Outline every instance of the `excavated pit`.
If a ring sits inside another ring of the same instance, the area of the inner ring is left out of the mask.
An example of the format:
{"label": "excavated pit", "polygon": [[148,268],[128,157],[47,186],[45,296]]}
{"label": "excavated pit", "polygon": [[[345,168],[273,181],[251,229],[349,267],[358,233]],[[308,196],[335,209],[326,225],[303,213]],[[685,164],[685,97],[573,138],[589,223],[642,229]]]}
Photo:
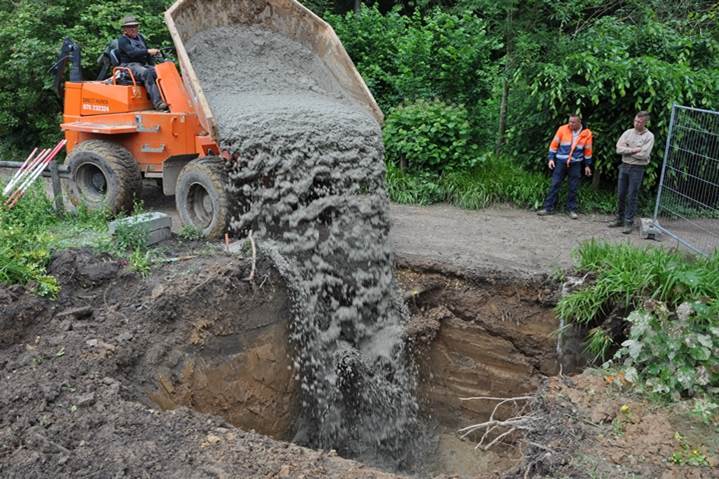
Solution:
{"label": "excavated pit", "polygon": [[[146,279],[128,270],[122,261],[85,251],[67,251],[54,258],[49,271],[60,279],[62,290],[58,301],[43,300],[18,288],[0,289],[0,369],[7,387],[0,389],[0,474],[4,477],[121,476],[141,477],[143,473],[181,477],[217,477],[218,471],[238,477],[280,477],[283,470],[291,477],[392,477],[350,461],[268,438],[290,441],[295,437],[302,405],[292,343],[290,339],[291,298],[285,282],[268,259],[258,258],[255,281],[246,281],[252,259],[221,255],[204,256],[159,267]],[[555,331],[558,324],[551,311],[558,289],[551,284],[514,278],[465,278],[439,271],[423,271],[404,266],[394,271],[411,314],[404,340],[417,365],[417,393],[423,436],[417,456],[424,458],[391,470],[421,478],[453,473],[461,477],[482,477],[510,468],[521,459],[518,449],[506,445],[488,452],[474,451],[474,442],[460,440],[456,428],[486,420],[493,406],[480,401],[459,401],[460,397],[479,396],[507,397],[531,393],[546,376],[558,372]],[[176,256],[185,258],[189,252],[179,250]],[[499,418],[512,413],[500,409]]]}
{"label": "excavated pit", "polygon": [[[488,452],[476,451],[474,437],[461,440],[456,429],[487,420],[496,402],[478,400],[464,401],[459,398],[484,396],[493,397],[514,397],[533,393],[545,378],[559,373],[556,331],[559,324],[552,311],[557,292],[556,286],[548,282],[512,278],[470,279],[436,271],[422,271],[404,267],[395,271],[411,315],[406,338],[415,362],[418,378],[417,396],[423,433],[421,460],[404,464],[396,471],[418,477],[452,474],[468,478],[507,470],[521,460],[521,453],[515,448],[502,447]],[[243,322],[217,324],[201,322],[179,361],[158,368],[156,383],[150,394],[151,399],[165,409],[187,406],[204,413],[221,416],[244,430],[253,430],[276,439],[290,441],[296,436],[301,405],[300,383],[294,369],[293,348],[288,338],[291,318],[289,297],[284,289],[277,289],[274,296],[251,313],[267,319],[246,330]],[[498,410],[496,418],[507,418],[511,408]],[[387,464],[367,462],[381,468]]]}
{"label": "excavated pit", "polygon": [[237,207],[230,226],[239,237],[251,232],[285,281],[291,297],[289,335],[294,350],[293,363],[301,394],[301,409],[294,441],[310,447],[337,450],[340,454],[394,467],[413,462],[416,448],[409,443],[419,437],[414,379],[401,336],[406,314],[392,272],[389,233],[388,198],[384,188],[383,146],[380,126],[370,113],[348,97],[323,61],[307,47],[276,32],[256,26],[234,25],[197,32],[187,42],[187,51],[217,121],[220,146],[232,156],[227,163],[226,189]]}

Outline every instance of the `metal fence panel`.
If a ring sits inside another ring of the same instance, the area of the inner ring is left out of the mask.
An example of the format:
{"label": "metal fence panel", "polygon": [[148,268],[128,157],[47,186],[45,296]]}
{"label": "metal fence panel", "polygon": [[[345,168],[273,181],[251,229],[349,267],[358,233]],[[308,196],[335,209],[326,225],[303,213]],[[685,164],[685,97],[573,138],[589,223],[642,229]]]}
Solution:
{"label": "metal fence panel", "polygon": [[653,221],[658,229],[696,252],[703,254],[711,254],[719,245],[719,112],[674,105],[671,118]]}

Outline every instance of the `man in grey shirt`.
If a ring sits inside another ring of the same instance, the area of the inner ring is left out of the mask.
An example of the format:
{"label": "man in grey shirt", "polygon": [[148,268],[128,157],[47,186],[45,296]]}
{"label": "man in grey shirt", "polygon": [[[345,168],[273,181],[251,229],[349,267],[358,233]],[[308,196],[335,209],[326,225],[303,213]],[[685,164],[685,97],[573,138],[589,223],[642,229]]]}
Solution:
{"label": "man in grey shirt", "polygon": [[633,231],[634,217],[637,210],[637,203],[639,189],[644,175],[645,167],[649,163],[651,151],[654,144],[654,135],[645,127],[651,115],[645,111],[639,111],[634,118],[634,128],[625,131],[619,139],[616,145],[616,153],[622,155],[622,162],[620,166],[617,189],[618,202],[616,218],[609,226],[614,227],[623,227],[623,234],[629,234]]}

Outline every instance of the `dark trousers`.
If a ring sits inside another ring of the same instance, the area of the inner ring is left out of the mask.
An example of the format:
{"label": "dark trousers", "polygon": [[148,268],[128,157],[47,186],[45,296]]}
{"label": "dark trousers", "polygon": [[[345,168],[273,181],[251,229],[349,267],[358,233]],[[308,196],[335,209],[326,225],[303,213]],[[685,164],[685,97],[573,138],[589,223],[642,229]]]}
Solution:
{"label": "dark trousers", "polygon": [[625,224],[633,224],[638,204],[638,194],[645,170],[645,166],[641,165],[630,165],[623,162],[619,168],[619,173],[617,189],[618,204],[617,209],[617,220],[624,221]]}
{"label": "dark trousers", "polygon": [[577,211],[577,192],[581,181],[582,169],[582,162],[573,162],[568,166],[565,160],[555,160],[555,168],[553,172],[550,188],[544,203],[544,209],[548,211],[554,211],[562,182],[566,176],[569,176],[568,183],[567,208],[570,211]]}
{"label": "dark trousers", "polygon": [[154,66],[137,63],[131,63],[124,65],[131,70],[134,77],[137,82],[144,84],[153,105],[157,108],[162,101],[162,98],[157,83],[157,75]]}

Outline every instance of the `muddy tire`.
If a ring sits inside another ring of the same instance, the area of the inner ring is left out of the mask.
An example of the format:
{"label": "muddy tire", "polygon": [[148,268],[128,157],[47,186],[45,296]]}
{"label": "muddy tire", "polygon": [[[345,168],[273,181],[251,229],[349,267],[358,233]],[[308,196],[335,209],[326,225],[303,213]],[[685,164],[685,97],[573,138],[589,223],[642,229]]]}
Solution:
{"label": "muddy tire", "polygon": [[142,189],[142,176],[138,165],[130,152],[121,145],[106,140],[87,140],[76,146],[69,155],[67,163],[70,175],[68,194],[70,201],[76,206],[83,204],[89,209],[94,210],[106,208],[114,214],[123,211],[128,211],[132,209],[134,199],[140,196]]}
{"label": "muddy tire", "polygon": [[181,171],[177,181],[175,197],[177,210],[183,225],[189,225],[202,232],[203,236],[210,238],[219,238],[227,231],[229,217],[229,203],[228,194],[225,188],[227,182],[224,161],[220,158],[203,158],[191,161]]}

